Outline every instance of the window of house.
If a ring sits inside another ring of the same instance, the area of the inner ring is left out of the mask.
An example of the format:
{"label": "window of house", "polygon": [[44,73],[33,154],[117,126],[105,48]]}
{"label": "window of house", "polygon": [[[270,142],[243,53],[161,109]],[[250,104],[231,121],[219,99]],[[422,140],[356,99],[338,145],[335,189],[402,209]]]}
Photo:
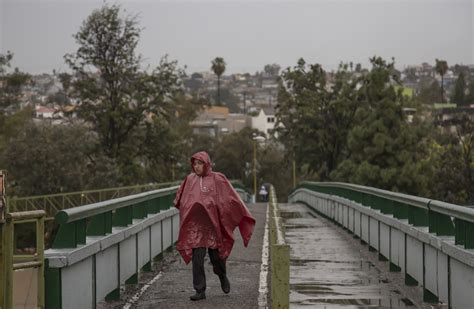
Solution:
{"label": "window of house", "polygon": [[274,123],[275,122],[275,118],[273,117],[268,117],[267,120],[268,123]]}

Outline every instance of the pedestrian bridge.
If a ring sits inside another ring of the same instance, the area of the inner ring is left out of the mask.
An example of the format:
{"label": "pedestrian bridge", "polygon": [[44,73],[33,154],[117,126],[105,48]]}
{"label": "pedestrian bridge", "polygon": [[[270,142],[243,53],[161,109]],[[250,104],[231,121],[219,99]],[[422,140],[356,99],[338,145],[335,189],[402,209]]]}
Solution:
{"label": "pedestrian bridge", "polygon": [[[353,184],[303,182],[290,193],[287,204],[278,204],[272,187],[269,204],[247,204],[258,222],[249,247],[244,249],[237,234],[234,250],[228,262],[232,290],[228,296],[221,293],[208,265],[208,298],[194,305],[204,308],[264,308],[268,307],[363,308],[373,307],[400,308],[431,307],[474,308],[474,209]],[[1,263],[0,307],[9,308],[45,307],[50,308],[185,308],[189,306],[188,296],[193,292],[190,266],[184,264],[173,249],[179,230],[179,212],[171,206],[178,186],[168,187],[62,210],[56,213],[55,220],[59,227],[50,248],[43,252],[42,242],[44,210],[5,213],[5,220],[1,222],[2,249],[0,259]],[[38,222],[36,254],[27,256],[14,255],[14,223]],[[243,201],[250,201],[250,195],[243,187],[235,186]],[[34,292],[25,292],[26,281]],[[33,276],[25,275],[29,270]]]}

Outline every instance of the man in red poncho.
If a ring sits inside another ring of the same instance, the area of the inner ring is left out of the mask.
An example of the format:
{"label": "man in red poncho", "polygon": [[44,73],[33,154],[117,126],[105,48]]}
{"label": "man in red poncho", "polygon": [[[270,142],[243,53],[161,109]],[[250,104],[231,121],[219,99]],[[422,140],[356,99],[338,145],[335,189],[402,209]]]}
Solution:
{"label": "man in red poncho", "polygon": [[233,232],[238,225],[245,246],[247,246],[254,228],[255,220],[230,183],[223,174],[212,171],[210,156],[205,152],[198,152],[192,156],[191,163],[193,172],[184,179],[177,193],[174,203],[175,207],[179,209],[180,215],[180,227],[177,248],[187,265],[192,259],[193,279],[193,286],[197,293],[189,298],[193,300],[205,299],[206,281],[204,267],[204,259],[207,248],[214,272],[219,277],[223,293],[230,293],[230,285],[226,271],[226,260],[230,254],[234,243]]}

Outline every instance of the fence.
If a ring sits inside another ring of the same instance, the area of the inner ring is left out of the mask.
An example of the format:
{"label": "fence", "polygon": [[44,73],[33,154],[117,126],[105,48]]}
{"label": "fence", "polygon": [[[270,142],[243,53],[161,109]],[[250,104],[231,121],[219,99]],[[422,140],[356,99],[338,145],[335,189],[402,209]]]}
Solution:
{"label": "fence", "polygon": [[179,184],[175,180],[175,182],[157,183],[145,185],[131,186],[92,190],[91,190],[45,195],[25,197],[14,197],[8,199],[7,204],[9,208],[9,212],[15,212],[36,210],[40,209],[45,210],[48,218],[54,218],[57,212],[62,210],[112,199],[135,194],[147,191],[154,190]]}
{"label": "fence", "polygon": [[370,250],[377,250],[381,259],[389,261],[390,271],[404,271],[406,285],[422,285],[424,293],[424,300],[428,302],[445,302],[452,308],[474,308],[474,254],[472,250],[474,246],[474,209],[404,194],[391,192],[374,188],[342,183],[326,183],[304,182],[290,194],[290,202],[303,202],[340,225],[369,245]]}
{"label": "fence", "polygon": [[171,207],[178,186],[157,190],[60,211],[55,218],[59,225],[59,229],[53,243],[53,248],[45,252],[47,262],[45,275],[46,287],[46,308],[94,308],[101,299],[116,299],[120,297],[120,285],[124,283],[128,284],[137,283],[140,271],[150,271],[154,259],[159,256],[176,241],[179,227],[179,211]]}

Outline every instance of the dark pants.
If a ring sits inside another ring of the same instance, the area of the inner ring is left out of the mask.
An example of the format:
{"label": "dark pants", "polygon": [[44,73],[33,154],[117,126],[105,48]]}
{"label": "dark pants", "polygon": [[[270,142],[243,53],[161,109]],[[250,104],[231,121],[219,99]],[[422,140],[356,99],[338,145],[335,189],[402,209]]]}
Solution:
{"label": "dark pants", "polygon": [[[195,290],[199,293],[205,291],[206,287],[206,279],[204,265],[204,260],[206,253],[206,248],[202,247],[198,248],[193,248],[192,262],[193,280],[193,286]],[[208,251],[209,255],[213,268],[214,273],[220,277],[226,275],[226,268],[225,261],[219,259],[218,253],[218,249],[213,249],[209,248]]]}

